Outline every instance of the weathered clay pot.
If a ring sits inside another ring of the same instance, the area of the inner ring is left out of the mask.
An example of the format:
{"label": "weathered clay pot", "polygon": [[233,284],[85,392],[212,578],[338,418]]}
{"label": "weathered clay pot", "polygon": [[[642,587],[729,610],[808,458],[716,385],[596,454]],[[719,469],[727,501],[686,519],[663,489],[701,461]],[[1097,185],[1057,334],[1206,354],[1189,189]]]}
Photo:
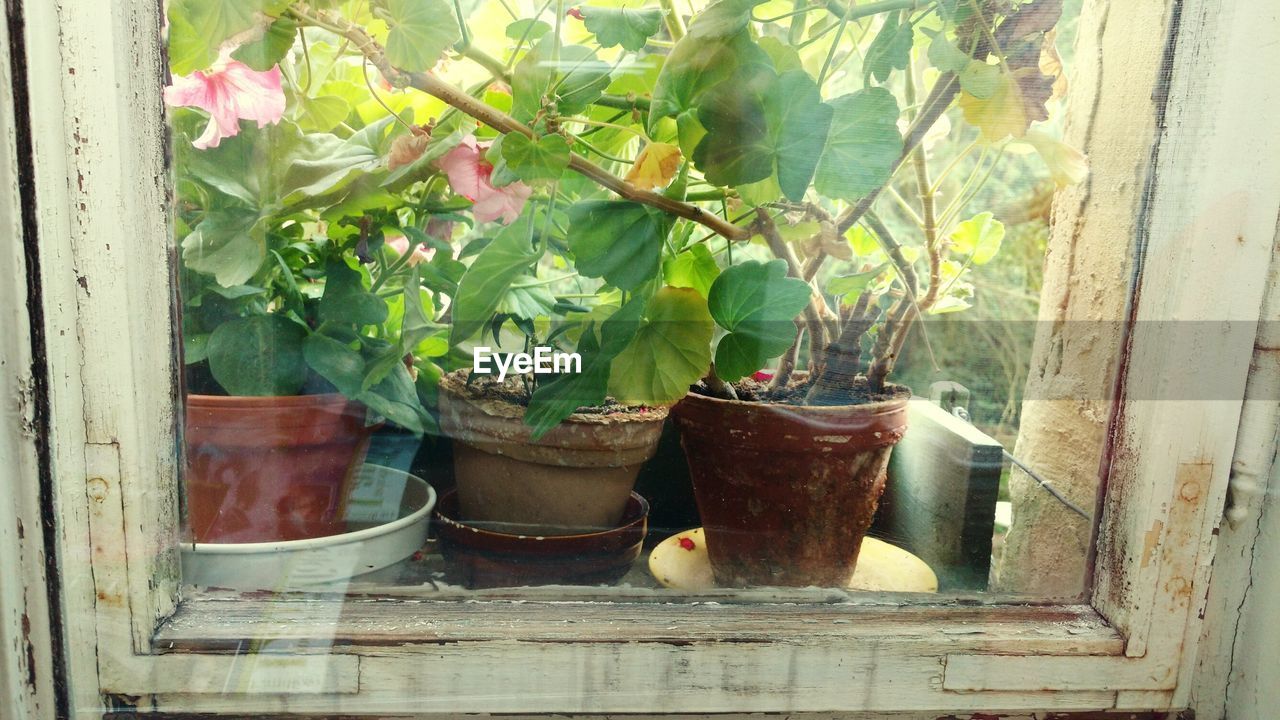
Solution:
{"label": "weathered clay pot", "polygon": [[343,509],[352,471],[361,463],[372,428],[365,427],[366,407],[337,394],[278,397],[255,397],[187,395],[185,413],[186,472],[185,477],[187,517],[193,541],[204,543],[244,543],[307,539],[345,532]]}
{"label": "weathered clay pot", "polygon": [[667,411],[661,408],[605,414],[574,414],[535,442],[523,420],[525,408],[502,400],[476,397],[466,385],[466,369],[445,375],[440,386],[440,422],[443,433],[454,441],[454,465],[459,501],[459,521],[503,523],[505,531],[552,535],[570,535],[617,527],[626,507],[640,467],[655,452]]}
{"label": "weathered clay pot", "polygon": [[894,385],[900,396],[886,401],[851,406],[815,407],[721,400],[691,393],[672,410],[689,463],[716,583],[726,587],[793,586],[844,587],[852,577],[859,548],[872,521],[885,481],[886,466],[892,449],[906,431],[909,390]]}

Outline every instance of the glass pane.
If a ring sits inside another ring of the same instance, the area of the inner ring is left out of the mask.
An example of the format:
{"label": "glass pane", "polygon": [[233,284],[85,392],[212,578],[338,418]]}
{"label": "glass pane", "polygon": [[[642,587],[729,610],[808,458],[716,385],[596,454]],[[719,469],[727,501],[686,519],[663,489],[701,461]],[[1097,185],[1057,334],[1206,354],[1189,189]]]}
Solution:
{"label": "glass pane", "polygon": [[[680,2],[581,5],[521,0],[264,1],[251,13],[240,3],[172,1],[167,10],[172,83],[166,90],[174,148],[185,398],[185,580],[198,585],[236,588],[410,591],[458,598],[486,588],[530,587],[530,597],[732,597],[740,588],[781,586],[783,594],[831,598],[830,589],[1060,595],[1063,588],[1010,580],[1035,575],[1001,567],[1003,537],[1011,523],[1055,523],[1080,540],[1062,566],[1069,583],[1082,566],[1094,504],[1088,489],[1069,500],[1050,493],[1054,469],[1026,466],[1014,485],[1027,512],[1010,518],[1009,478],[1028,384],[1044,273],[1088,275],[1091,259],[1054,256],[1049,219],[1054,196],[1090,174],[1082,152],[1064,141],[1078,2],[953,0],[862,3]],[[1077,393],[1106,418],[1109,368]]]}

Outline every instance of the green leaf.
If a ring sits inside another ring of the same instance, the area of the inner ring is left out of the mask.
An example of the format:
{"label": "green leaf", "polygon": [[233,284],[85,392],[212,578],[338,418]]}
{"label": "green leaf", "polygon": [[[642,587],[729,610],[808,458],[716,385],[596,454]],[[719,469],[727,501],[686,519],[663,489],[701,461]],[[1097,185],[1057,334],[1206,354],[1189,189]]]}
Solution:
{"label": "green leaf", "polygon": [[299,111],[298,122],[303,128],[322,132],[328,132],[346,120],[351,111],[351,106],[343,98],[333,95],[324,95],[313,98],[302,98],[299,103]]}
{"label": "green leaf", "polygon": [[803,63],[796,49],[775,37],[767,36],[759,38],[757,45],[767,54],[774,68],[778,73],[782,73],[794,70],[803,70]]}
{"label": "green leaf", "polygon": [[547,135],[534,139],[520,133],[512,133],[503,137],[500,150],[502,158],[512,173],[521,180],[527,182],[534,182],[542,180],[557,180],[562,177],[570,162],[570,150],[565,138],[559,134]]}
{"label": "green leaf", "polygon": [[585,277],[600,277],[621,290],[631,290],[657,275],[664,241],[674,225],[670,216],[659,210],[630,201],[584,201],[571,206],[569,213],[569,249],[574,254],[576,270]]}
{"label": "green leaf", "polygon": [[253,69],[262,72],[267,71],[278,64],[287,55],[295,40],[299,24],[289,18],[281,18],[274,21],[264,32],[262,37],[255,41],[243,44],[232,53],[233,58],[244,63]]}
{"label": "green leaf", "polygon": [[927,53],[930,63],[941,72],[950,72],[958,74],[966,68],[972,59],[969,55],[958,48],[947,36],[945,32],[938,32],[932,40]]}
{"label": "green leaf", "polygon": [[360,353],[337,340],[319,333],[312,333],[303,343],[303,356],[307,364],[317,373],[332,384],[344,395],[350,398],[356,398],[362,391],[362,382],[365,372],[365,362]]}
{"label": "green leaf", "polygon": [[360,326],[381,324],[387,317],[389,309],[383,299],[365,289],[362,274],[349,266],[341,259],[330,260],[325,269],[325,287],[319,306],[319,316],[322,321]]}
{"label": "green leaf", "polygon": [[532,226],[532,214],[525,213],[513,224],[502,229],[494,239],[482,249],[461,279],[454,301],[450,345],[455,346],[468,339],[490,322],[495,311],[514,280],[521,275],[542,256],[543,247],[533,242],[535,232]]}
{"label": "green leaf", "polygon": [[621,403],[650,405],[671,403],[683,397],[692,385],[708,372],[711,360],[711,342],[714,325],[703,296],[691,288],[663,287],[649,300],[644,319],[631,342],[612,362],[607,392]]}
{"label": "green leaf", "polygon": [[306,368],[303,356],[303,344],[308,332],[297,323],[278,315],[258,315],[238,319],[221,325],[211,333],[207,347],[209,367],[214,378],[222,388],[232,395],[243,396],[284,396],[296,394],[303,386]]}
{"label": "green leaf", "polygon": [[550,316],[553,312],[556,301],[547,286],[532,277],[522,277],[513,283],[498,305],[496,311],[513,317],[532,320],[538,317]]}
{"label": "green leaf", "polygon": [[804,71],[796,70],[778,75],[766,66],[754,66],[707,92],[699,104],[698,119],[708,132],[694,150],[693,159],[708,181],[716,185],[744,185],[769,178],[776,170],[779,186],[788,199],[802,200],[812,178],[831,123],[833,108],[823,103],[816,83]]}
{"label": "green leaf", "polygon": [[389,16],[389,30],[385,46],[387,59],[394,67],[411,72],[424,72],[433,68],[446,49],[461,39],[460,30],[450,4],[442,0],[385,0],[385,7]]}
{"label": "green leaf", "polygon": [[958,76],[961,87],[964,91],[977,98],[984,99],[990,98],[1001,86],[1003,78],[1001,69],[999,65],[992,65],[976,60],[971,60],[962,70]]}
{"label": "green leaf", "polygon": [[765,179],[772,174],[775,160],[770,143],[764,99],[768,86],[773,83],[772,70],[764,66],[754,66],[751,71],[729,79],[708,90],[699,101],[697,117],[707,133],[693,150],[692,159],[707,181],[718,186],[741,185]]}
{"label": "green leaf", "polygon": [[418,268],[414,268],[410,281],[406,282],[403,292],[403,315],[401,323],[400,342],[401,349],[406,352],[413,352],[420,343],[435,332],[439,326],[433,321],[434,307],[429,294],[421,288],[418,276]]}
{"label": "green leaf", "polygon": [[[676,43],[659,73],[653,92],[648,122],[650,132],[655,131],[658,121],[665,117],[684,116],[687,112],[692,120],[696,114],[698,100],[706,91],[733,76],[742,65],[769,64],[769,58],[751,39],[746,31],[726,37],[710,39],[686,36]],[[686,145],[683,137],[687,129],[681,128],[681,147],[688,153],[692,151],[692,146]]]}
{"label": "green leaf", "polygon": [[[181,16],[188,22],[193,33],[216,58],[218,48],[229,38],[254,26],[259,4],[242,0],[177,0],[171,13]],[[209,65],[207,64],[189,69],[200,69]]]}
{"label": "green leaf", "polygon": [[394,137],[404,130],[398,126],[393,127],[394,117],[388,116],[366,126],[345,140],[328,134],[310,134],[301,138],[298,152],[283,158],[287,163],[280,179],[278,194],[286,204],[302,202],[342,190],[369,172],[379,167]]}
{"label": "green leaf", "polygon": [[643,49],[648,39],[659,32],[662,22],[662,11],[658,9],[639,9],[585,6],[580,7],[586,29],[594,35],[601,46],[606,48],[621,45],[625,50],[638,51]]}
{"label": "green leaf", "polygon": [[182,260],[190,269],[213,276],[219,284],[227,287],[243,284],[254,275],[266,259],[266,242],[267,220],[260,218],[257,211],[244,208],[228,208],[218,211],[210,211],[182,242]]}
{"label": "green leaf", "polygon": [[826,284],[826,290],[834,296],[857,295],[861,294],[882,271],[889,267],[889,263],[884,263],[869,270],[861,272],[833,277]]}
{"label": "green leaf", "polygon": [[567,45],[561,48],[558,64],[552,60],[554,47],[553,38],[548,37],[540,42],[515,66],[512,82],[512,115],[523,122],[531,121],[542,108],[542,98],[554,84],[558,112],[566,116],[584,112],[590,104],[600,97],[610,83],[610,65],[600,60],[591,49],[577,45]]}
{"label": "green leaf", "polygon": [[786,262],[777,259],[766,263],[749,261],[725,269],[713,284],[708,298],[709,310],[716,323],[730,333],[719,341],[715,356],[716,373],[723,379],[730,382],[755,372],[769,360],[780,355],[788,349],[795,336],[794,319],[810,301],[811,287],[802,280],[787,277]]}
{"label": "green leaf", "polygon": [[816,83],[802,70],[783,72],[765,97],[765,104],[779,184],[785,195],[794,202],[802,201],[812,179],[828,135],[833,116],[833,107],[822,102],[820,91]]}
{"label": "green leaf", "polygon": [[434,430],[435,424],[431,416],[423,408],[411,375],[403,363],[396,363],[382,381],[359,395],[356,399],[363,403],[376,413],[411,432],[420,435],[429,430]]}
{"label": "green leaf", "polygon": [[955,250],[962,254],[971,255],[973,264],[982,266],[993,259],[1000,249],[1005,233],[1005,227],[1000,221],[995,219],[991,212],[983,212],[961,223],[951,234],[949,238]]}
{"label": "green leaf", "polygon": [[745,30],[750,20],[752,9],[766,0],[718,0],[699,13],[691,22],[688,29],[688,36],[698,39],[719,38],[730,36]]}
{"label": "green leaf", "polygon": [[169,26],[168,33],[167,54],[171,73],[176,76],[184,76],[208,67],[216,61],[218,53],[216,46],[211,46],[205,37],[199,34],[190,21],[185,10],[185,2],[174,2],[169,5],[168,16]]}
{"label": "green leaf", "polygon": [[889,180],[894,164],[902,153],[903,142],[897,127],[899,112],[894,95],[882,88],[871,88],[842,96],[831,101],[834,112],[826,147],[817,168],[815,187],[821,195],[851,202],[860,199]]}
{"label": "green leaf", "polygon": [[505,28],[505,35],[510,39],[519,41],[523,36],[529,42],[535,42],[552,30],[552,26],[543,21],[527,18],[514,21]]}
{"label": "green leaf", "polygon": [[705,243],[697,243],[675,256],[667,259],[663,262],[663,273],[666,284],[674,287],[693,288],[704,297],[708,295],[711,285],[721,272],[713,256]]}
{"label": "green leaf", "polygon": [[582,358],[582,373],[565,373],[539,385],[532,396],[524,420],[526,425],[532,428],[533,440],[539,439],[580,407],[598,406],[605,400],[612,360],[624,350],[636,333],[648,298],[637,296],[599,324],[598,337],[595,323],[591,322],[583,330],[576,350]]}
{"label": "green leaf", "polygon": [[863,63],[864,71],[868,77],[873,77],[881,84],[887,80],[893,69],[905,70],[910,62],[910,55],[914,40],[914,29],[911,23],[900,24],[898,12],[886,13],[883,25],[867,50]]}

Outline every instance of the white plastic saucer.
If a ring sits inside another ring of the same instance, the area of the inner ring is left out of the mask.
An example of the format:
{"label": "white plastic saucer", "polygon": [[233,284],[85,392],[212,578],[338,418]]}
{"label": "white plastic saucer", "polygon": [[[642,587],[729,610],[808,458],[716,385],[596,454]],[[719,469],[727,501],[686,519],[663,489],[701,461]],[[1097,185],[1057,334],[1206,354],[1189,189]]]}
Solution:
{"label": "white plastic saucer", "polygon": [[425,545],[431,514],[436,503],[436,492],[421,478],[389,467],[365,464],[359,471],[353,497],[371,489],[390,494],[392,502],[382,504],[390,507],[396,519],[372,522],[367,508],[347,514],[350,532],[325,537],[279,542],[243,543],[184,543],[181,547],[183,582],[192,585],[242,590],[315,590],[387,567],[413,555]]}

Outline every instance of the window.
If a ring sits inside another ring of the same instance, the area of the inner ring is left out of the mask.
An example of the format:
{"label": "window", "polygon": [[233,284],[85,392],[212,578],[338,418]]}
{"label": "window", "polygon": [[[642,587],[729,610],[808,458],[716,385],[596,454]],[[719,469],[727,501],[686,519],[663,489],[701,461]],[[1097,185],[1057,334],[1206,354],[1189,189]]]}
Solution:
{"label": "window", "polygon": [[[1180,25],[1152,6],[1115,10],[1107,22],[1084,16],[1105,49],[1092,99],[1098,117],[1144,118],[1140,126],[1084,139],[1109,151],[1093,165],[1114,165],[1127,184],[1083,193],[1076,223],[1114,223],[1120,241],[1137,238],[1136,292],[1117,376],[1120,392],[1101,451],[1108,460],[1091,584],[1083,601],[1015,605],[982,601],[960,607],[930,598],[820,591],[735,590],[674,604],[661,592],[602,593],[597,587],[461,592],[393,582],[349,587],[347,596],[242,593],[182,589],[177,364],[169,333],[173,268],[190,302],[190,259],[171,258],[167,129],[161,121],[162,56],[156,7],[137,6],[25,9],[31,117],[64,121],[32,124],[39,237],[40,305],[43,309],[52,453],[75,701],[176,711],[295,712],[584,712],[1174,708],[1187,689],[1180,676],[1194,658],[1196,625],[1248,377],[1254,335],[1234,332],[1215,343],[1150,329],[1160,320],[1256,323],[1266,285],[1280,189],[1242,176],[1240,167],[1260,167],[1275,147],[1239,142],[1262,128],[1249,113],[1220,114],[1250,102],[1247,88],[1227,80],[1242,48],[1263,43],[1267,24],[1212,10]],[[327,266],[318,297],[336,317],[359,312],[378,277],[363,278],[355,262]],[[1170,398],[1160,383],[1205,366],[1222,374],[1224,394],[1211,400]],[[608,15],[608,28],[642,33],[651,15]],[[418,27],[397,13],[417,4],[387,3],[389,34]],[[229,280],[204,297],[249,296],[256,289]],[[217,344],[188,329],[184,351],[214,353]],[[422,51],[440,25],[424,24],[402,52]],[[541,146],[549,132],[509,162],[564,154]],[[218,179],[223,192],[254,180],[243,168]],[[379,254],[374,229],[358,225],[345,231]],[[586,220],[588,228],[606,230],[628,206]],[[636,262],[605,264],[616,288]],[[179,142],[174,158],[179,175],[197,158]],[[991,226],[975,217],[973,263]],[[405,128],[399,150],[417,152],[417,131]],[[763,94],[779,92],[777,66],[765,73]],[[1234,279],[1230,298],[1214,291],[1219,276]],[[194,116],[175,114],[175,128],[193,132]],[[715,107],[697,112],[703,127],[717,124]],[[1228,211],[1237,221],[1229,228],[1207,221]],[[597,349],[609,344],[608,320],[601,320]],[[324,56],[318,45],[307,50],[315,73]],[[634,223],[658,223],[644,206]],[[573,251],[578,273],[590,251]],[[245,152],[253,162],[281,154]],[[876,18],[877,41],[890,20]],[[1166,38],[1177,42],[1164,65]],[[768,293],[781,306],[787,289]],[[348,297],[329,296],[346,282]],[[444,82],[420,73],[413,82]],[[392,362],[387,376],[409,368]],[[875,681],[893,667],[894,681]],[[179,182],[177,198],[193,197]]]}

